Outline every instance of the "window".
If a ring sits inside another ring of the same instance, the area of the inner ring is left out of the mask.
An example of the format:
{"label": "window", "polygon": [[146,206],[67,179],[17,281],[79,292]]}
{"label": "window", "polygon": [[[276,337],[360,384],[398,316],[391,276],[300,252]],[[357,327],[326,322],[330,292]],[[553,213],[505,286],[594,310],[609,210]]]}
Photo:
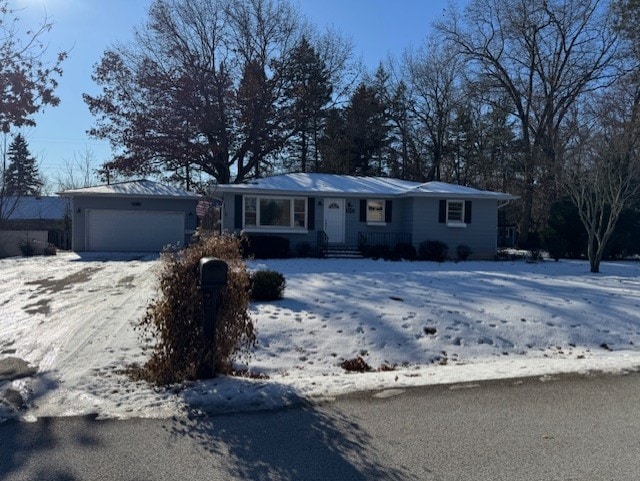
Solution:
{"label": "window", "polygon": [[366,219],[367,223],[385,223],[385,201],[381,200],[367,200],[367,204]]}
{"label": "window", "polygon": [[441,199],[439,202],[439,223],[445,223],[449,227],[466,227],[471,224],[472,212],[472,201],[468,200],[464,201],[460,200],[449,200]]}
{"label": "window", "polygon": [[248,196],[244,198],[244,228],[269,229],[306,229],[307,207],[307,198],[252,197]]}
{"label": "window", "polygon": [[257,200],[254,196],[249,198],[245,198],[245,222],[244,220],[245,227],[252,226],[257,226],[257,211],[256,207],[257,203]]}
{"label": "window", "polygon": [[306,199],[297,198],[293,200],[294,204],[294,227],[301,228],[306,228],[305,222],[306,218]]}
{"label": "window", "polygon": [[457,222],[462,223],[464,219],[464,201],[458,201],[449,200],[447,203],[447,223],[453,222]]}

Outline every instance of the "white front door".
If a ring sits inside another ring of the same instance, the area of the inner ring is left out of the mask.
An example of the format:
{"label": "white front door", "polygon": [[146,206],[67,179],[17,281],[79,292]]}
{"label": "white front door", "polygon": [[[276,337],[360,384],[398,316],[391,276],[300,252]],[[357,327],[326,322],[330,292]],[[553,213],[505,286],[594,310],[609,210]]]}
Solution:
{"label": "white front door", "polygon": [[327,235],[329,244],[339,244],[344,243],[345,225],[345,199],[330,198],[326,198],[324,202],[324,230]]}

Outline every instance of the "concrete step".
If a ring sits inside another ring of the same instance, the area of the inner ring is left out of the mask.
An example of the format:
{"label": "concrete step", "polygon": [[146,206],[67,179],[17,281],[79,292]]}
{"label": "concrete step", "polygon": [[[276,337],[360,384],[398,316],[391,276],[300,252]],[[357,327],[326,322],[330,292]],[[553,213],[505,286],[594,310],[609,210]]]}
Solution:
{"label": "concrete step", "polygon": [[358,248],[342,247],[328,247],[325,251],[325,257],[330,258],[364,258]]}

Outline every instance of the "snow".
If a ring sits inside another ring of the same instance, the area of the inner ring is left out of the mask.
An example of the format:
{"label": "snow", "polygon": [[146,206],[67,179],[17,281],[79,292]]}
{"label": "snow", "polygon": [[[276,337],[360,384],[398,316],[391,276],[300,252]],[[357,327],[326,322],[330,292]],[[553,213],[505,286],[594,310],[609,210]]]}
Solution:
{"label": "snow", "polygon": [[419,186],[420,184],[416,182],[384,177],[369,177],[316,173],[290,173],[267,177],[240,184],[219,185],[218,190],[231,192],[242,191],[267,191],[297,193],[335,194],[365,194],[388,195],[399,195]]}
{"label": "snow", "polygon": [[429,196],[435,197],[443,195],[452,195],[459,196],[463,198],[493,198],[499,200],[514,200],[518,198],[518,196],[497,192],[480,190],[478,189],[466,186],[435,181],[430,181],[416,187],[412,192],[415,194],[422,194],[422,196],[431,197]]}
{"label": "snow", "polygon": [[58,197],[44,197],[24,196],[20,197],[10,196],[5,197],[1,207],[4,209],[0,218],[11,220],[36,219],[61,220],[69,210],[69,200]]}
{"label": "snow", "polygon": [[82,195],[97,196],[105,196],[116,197],[120,196],[143,197],[175,198],[192,199],[198,199],[202,197],[179,187],[159,183],[145,179],[141,179],[91,187],[72,189],[59,193],[59,195],[68,196],[78,196]]}
{"label": "snow", "polygon": [[[601,274],[589,274],[587,262],[573,261],[530,263],[522,261],[442,263],[331,259],[293,259],[250,262],[250,269],[272,269],[283,273],[288,283],[283,301],[251,304],[259,341],[247,365],[251,373],[266,375],[268,380],[220,376],[214,379],[163,389],[129,379],[122,370],[133,362],[143,363],[146,357],[140,331],[134,329],[156,291],[158,256],[81,255],[66,252],[53,257],[0,259],[0,358],[20,357],[38,369],[36,376],[0,383],[0,398],[9,389],[20,392],[27,406],[19,412],[0,402],[0,418],[17,417],[28,422],[42,417],[96,414],[98,418],[165,417],[182,415],[192,408],[210,412],[275,407],[303,400],[321,400],[356,391],[402,389],[412,386],[448,383],[470,383],[482,380],[598,371],[621,372],[640,367],[640,262],[604,262]],[[360,355],[373,369],[366,373],[347,373],[339,364]]]}
{"label": "snow", "polygon": [[421,183],[386,177],[369,177],[316,173],[291,173],[268,177],[241,184],[218,185],[218,190],[222,192],[257,192],[286,193],[291,194],[298,193],[330,195],[369,195],[439,197],[443,195],[452,196],[460,196],[464,198],[507,200],[515,199],[518,197],[504,193],[479,190],[474,188],[438,182]]}

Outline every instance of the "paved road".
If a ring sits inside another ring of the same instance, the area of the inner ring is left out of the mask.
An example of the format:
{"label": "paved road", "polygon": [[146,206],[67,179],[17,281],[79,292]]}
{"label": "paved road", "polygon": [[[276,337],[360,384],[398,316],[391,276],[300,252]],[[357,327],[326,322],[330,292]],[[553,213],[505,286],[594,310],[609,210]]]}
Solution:
{"label": "paved road", "polygon": [[345,480],[640,480],[640,373],[623,376],[564,377],[543,382],[537,379],[488,383],[478,385],[433,387],[349,396],[319,407],[302,407],[274,412],[241,414],[173,420],[96,421],[88,418],[49,419],[33,423],[0,423],[0,480],[23,480]]}

